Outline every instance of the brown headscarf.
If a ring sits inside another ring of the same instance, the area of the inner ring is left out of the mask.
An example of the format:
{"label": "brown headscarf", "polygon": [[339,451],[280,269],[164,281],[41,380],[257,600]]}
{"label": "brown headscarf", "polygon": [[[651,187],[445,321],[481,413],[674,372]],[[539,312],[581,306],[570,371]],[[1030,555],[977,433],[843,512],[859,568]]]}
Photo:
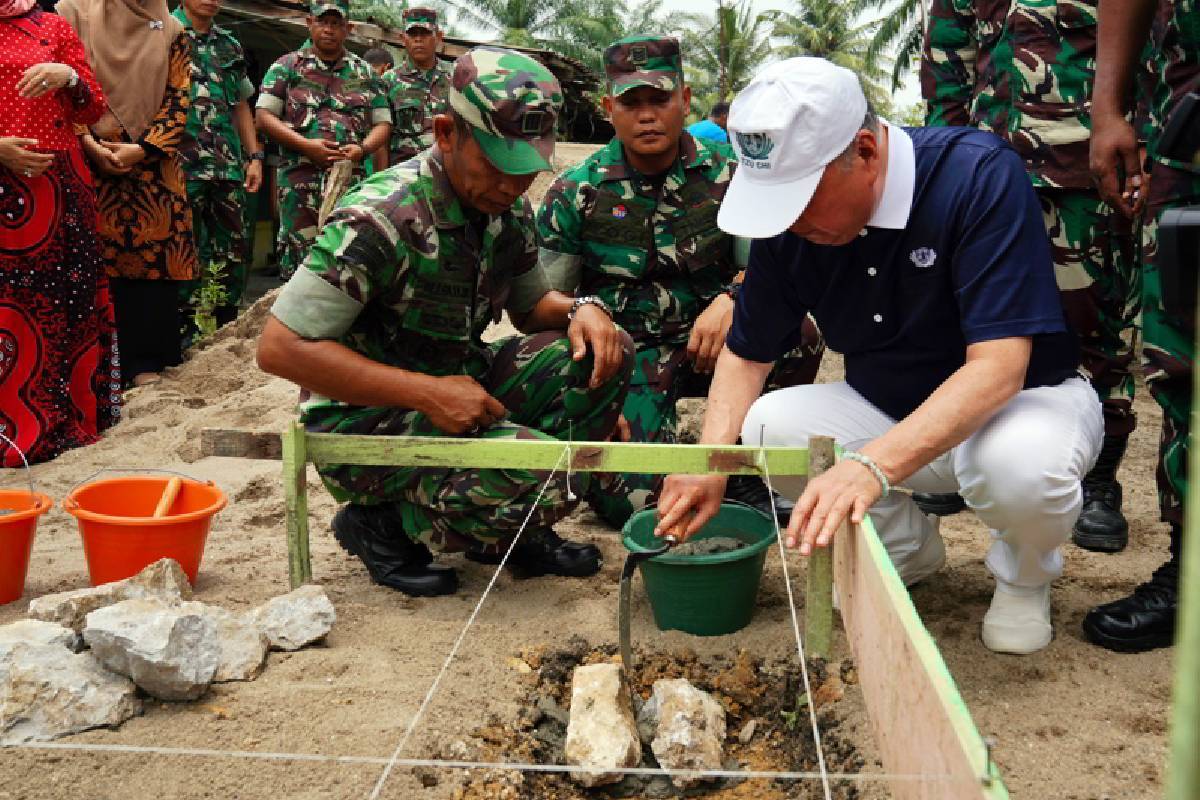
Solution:
{"label": "brown headscarf", "polygon": [[[165,0],[63,0],[56,5],[56,11],[75,29],[83,43],[86,53],[107,98],[111,114],[133,141],[139,139],[162,106],[168,77],[170,47],[175,38],[183,29],[180,23],[170,15]],[[103,135],[109,135],[105,128],[107,119],[102,119],[94,128]]]}

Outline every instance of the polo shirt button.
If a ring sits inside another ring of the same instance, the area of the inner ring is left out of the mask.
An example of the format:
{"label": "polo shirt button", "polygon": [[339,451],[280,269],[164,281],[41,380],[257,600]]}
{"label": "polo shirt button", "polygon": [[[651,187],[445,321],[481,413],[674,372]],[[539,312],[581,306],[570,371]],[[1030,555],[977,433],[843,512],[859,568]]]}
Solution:
{"label": "polo shirt button", "polygon": [[877,273],[877,269],[873,267],[869,267],[867,270],[867,274],[872,277],[876,275]]}
{"label": "polo shirt button", "polygon": [[876,314],[872,317],[876,323],[881,323],[883,318],[881,314]]}

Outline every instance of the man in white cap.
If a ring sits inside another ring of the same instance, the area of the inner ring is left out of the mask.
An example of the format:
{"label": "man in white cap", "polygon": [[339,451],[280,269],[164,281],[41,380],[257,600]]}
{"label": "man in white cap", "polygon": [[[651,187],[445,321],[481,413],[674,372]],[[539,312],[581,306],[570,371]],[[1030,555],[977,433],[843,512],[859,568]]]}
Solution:
{"label": "man in white cap", "polygon": [[[1052,640],[1049,585],[1063,569],[1059,545],[1068,538],[1081,505],[1081,480],[1096,459],[1102,436],[1102,413],[1094,391],[1078,374],[1079,346],[1065,325],[1038,203],[1017,154],[993,134],[966,128],[901,129],[871,115],[855,74],[821,59],[795,58],[772,65],[759,74],[733,102],[728,126],[740,164],[720,211],[719,225],[730,234],[756,238],[731,328],[712,381],[701,441],[805,446],[811,435],[833,436],[846,451],[844,460],[812,482],[776,480],[776,489],[798,500],[784,539],[805,554],[830,543],[840,523],[870,515],[901,577],[910,585],[938,571],[946,556],[937,528],[898,487],[929,493],[959,492],[993,534],[987,565],[996,578],[996,591],[983,623],[983,642],[994,651],[1023,654],[1039,651]],[[787,388],[758,397],[771,363],[794,344],[806,313],[812,312],[832,349],[845,355],[845,382]],[[720,507],[723,476],[671,476],[661,494],[659,533],[686,537],[697,531]]]}

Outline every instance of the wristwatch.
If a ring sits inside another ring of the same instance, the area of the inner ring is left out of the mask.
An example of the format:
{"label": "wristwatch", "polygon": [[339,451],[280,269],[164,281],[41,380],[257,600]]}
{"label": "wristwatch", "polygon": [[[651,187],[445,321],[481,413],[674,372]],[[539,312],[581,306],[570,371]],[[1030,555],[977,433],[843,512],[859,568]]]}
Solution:
{"label": "wristwatch", "polygon": [[600,297],[593,295],[586,295],[575,298],[568,312],[567,317],[569,321],[573,320],[579,309],[586,305],[592,305],[596,306],[606,313],[611,319],[613,315],[612,311]]}
{"label": "wristwatch", "polygon": [[248,154],[247,160],[252,161],[256,161],[265,162],[266,158],[266,154],[264,150],[259,150]]}
{"label": "wristwatch", "polygon": [[723,291],[734,301],[736,302],[737,298],[742,286],[742,282],[732,282],[727,284]]}
{"label": "wristwatch", "polygon": [[78,84],[79,80],[79,73],[73,68],[69,68],[71,69],[71,73],[66,86],[73,89]]}

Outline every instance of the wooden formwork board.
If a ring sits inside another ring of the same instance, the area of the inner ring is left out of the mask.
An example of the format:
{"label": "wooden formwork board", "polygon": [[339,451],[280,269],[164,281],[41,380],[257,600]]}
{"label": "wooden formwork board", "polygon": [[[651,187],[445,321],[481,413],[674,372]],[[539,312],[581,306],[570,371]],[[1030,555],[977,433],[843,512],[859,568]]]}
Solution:
{"label": "wooden formwork board", "polygon": [[845,526],[834,539],[833,574],[845,632],[858,667],[858,674],[885,773],[898,775],[927,774],[928,780],[897,779],[890,787],[896,800],[1001,800],[1009,795],[936,644],[924,626],[868,517],[860,526]]}

